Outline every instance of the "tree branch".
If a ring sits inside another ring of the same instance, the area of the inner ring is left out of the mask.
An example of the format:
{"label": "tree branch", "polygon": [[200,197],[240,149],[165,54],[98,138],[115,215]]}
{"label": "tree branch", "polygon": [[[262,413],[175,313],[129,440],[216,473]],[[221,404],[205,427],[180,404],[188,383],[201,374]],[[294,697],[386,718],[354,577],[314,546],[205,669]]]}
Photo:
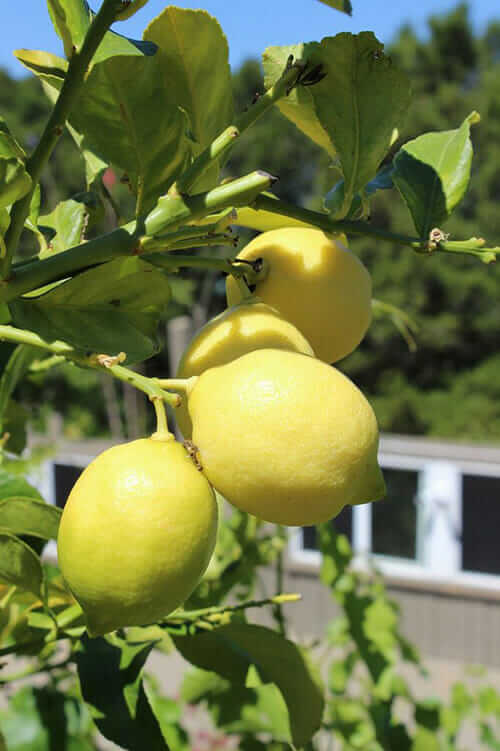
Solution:
{"label": "tree branch", "polygon": [[67,73],[56,103],[36,148],[27,161],[26,168],[32,179],[32,190],[13,206],[11,217],[11,223],[5,239],[6,253],[1,262],[1,275],[3,279],[8,278],[12,259],[18,245],[25,221],[29,213],[31,199],[42,172],[63,130],[67,119],[84,83],[85,75],[92,59],[105,34],[115,19],[118,11],[122,6],[121,0],[104,0],[100,9],[92,21],[80,51],[75,50],[70,60]]}

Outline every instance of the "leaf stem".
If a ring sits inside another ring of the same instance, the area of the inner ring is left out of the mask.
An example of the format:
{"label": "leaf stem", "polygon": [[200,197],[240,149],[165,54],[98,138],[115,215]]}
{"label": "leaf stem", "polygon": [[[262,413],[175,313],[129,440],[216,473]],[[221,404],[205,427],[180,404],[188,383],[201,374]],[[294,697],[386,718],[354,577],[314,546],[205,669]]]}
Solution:
{"label": "leaf stem", "polygon": [[332,220],[328,214],[310,210],[287,203],[279,199],[265,195],[260,195],[255,198],[253,209],[262,210],[282,216],[290,217],[317,227],[327,232],[344,232],[359,235],[363,235],[386,240],[411,247],[417,251],[425,250],[426,242],[415,237],[393,233],[374,227],[363,221],[339,220]]}
{"label": "leaf stem", "polygon": [[98,47],[121,7],[121,0],[103,0],[102,6],[92,21],[80,50],[75,50],[69,62],[68,70],[59,95],[39,142],[26,164],[26,169],[32,179],[32,188],[12,209],[10,226],[5,239],[6,253],[1,262],[1,275],[3,279],[8,278],[12,259],[18,245],[25,221],[29,213],[31,199],[42,172],[52,152],[62,133],[67,119],[83,85],[88,67]]}
{"label": "leaf stem", "polygon": [[169,393],[156,384],[154,379],[148,378],[126,367],[112,362],[115,358],[105,355],[97,355],[85,356],[79,353],[66,342],[57,340],[49,342],[33,332],[6,325],[0,325],[0,341],[5,341],[26,344],[48,351],[56,355],[62,355],[65,359],[83,367],[90,367],[105,372],[122,381],[128,383],[146,394],[151,399],[161,399],[174,407],[179,406],[181,399],[177,394]]}

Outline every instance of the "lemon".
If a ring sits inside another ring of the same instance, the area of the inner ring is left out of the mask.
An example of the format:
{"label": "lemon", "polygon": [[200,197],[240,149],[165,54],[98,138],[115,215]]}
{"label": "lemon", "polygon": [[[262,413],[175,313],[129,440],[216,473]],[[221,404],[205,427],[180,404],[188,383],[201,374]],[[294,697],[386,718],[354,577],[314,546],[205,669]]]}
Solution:
{"label": "lemon", "polygon": [[85,613],[90,635],[100,635],[120,627],[152,623],[177,608],[192,592],[208,565],[215,544],[217,524],[217,507],[214,493],[206,479],[196,468],[183,447],[173,439],[167,440],[142,439],[110,448],[89,464],[73,487],[62,515],[58,538],[58,558],[64,578]]}
{"label": "lemon", "polygon": [[247,354],[225,365],[207,370],[194,382],[187,400],[193,427],[193,438],[204,473],[212,485],[233,505],[264,520],[289,525],[311,525],[326,521],[337,515],[345,505],[377,500],[385,494],[384,480],[377,462],[378,428],[372,408],[358,388],[342,373],[318,360],[298,353],[268,349],[262,349]]}
{"label": "lemon", "polygon": [[[179,363],[177,377],[184,378],[199,375],[209,368],[225,364],[255,349],[270,348],[291,350],[314,356],[314,352],[304,336],[275,310],[254,298],[246,298],[243,302],[228,309],[207,323],[195,336],[186,349]],[[176,419],[184,437],[191,438],[192,426],[184,401],[176,411]]]}
{"label": "lemon", "polygon": [[[365,334],[371,321],[371,277],[361,261],[343,245],[339,238],[334,238],[317,229],[289,227],[261,233],[239,253],[238,258],[249,260],[264,258],[268,263],[268,275],[256,284],[255,293],[264,302],[275,308],[301,331],[310,343],[318,358],[329,363],[336,362],[350,353],[358,346]],[[228,277],[226,284],[228,304],[233,305],[241,299],[241,293],[233,277]]]}

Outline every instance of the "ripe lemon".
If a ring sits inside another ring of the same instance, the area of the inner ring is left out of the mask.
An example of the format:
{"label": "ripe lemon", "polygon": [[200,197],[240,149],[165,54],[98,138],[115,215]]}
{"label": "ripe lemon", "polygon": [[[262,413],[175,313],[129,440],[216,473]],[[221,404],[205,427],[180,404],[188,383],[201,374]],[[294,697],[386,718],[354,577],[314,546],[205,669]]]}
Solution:
{"label": "ripe lemon", "polygon": [[[371,321],[371,277],[359,258],[346,248],[338,238],[334,238],[317,229],[289,227],[262,233],[253,240],[239,253],[238,258],[249,260],[264,258],[268,263],[269,270],[266,277],[257,283],[254,293],[264,302],[275,308],[301,331],[310,343],[319,359],[332,364],[346,356],[358,346],[366,332]],[[226,283],[228,304],[233,305],[241,299],[241,293],[233,277],[228,277]]]}
{"label": "ripe lemon", "polygon": [[225,365],[205,371],[193,384],[188,399],[188,407],[193,425],[193,438],[204,473],[212,485],[233,505],[264,520],[289,525],[310,525],[320,523],[336,516],[345,505],[377,500],[385,494],[384,480],[377,462],[378,428],[372,408],[358,388],[342,373],[318,360],[298,353],[268,349],[262,349],[247,354]]}
{"label": "ripe lemon", "polygon": [[[225,364],[253,350],[267,348],[291,350],[314,356],[311,346],[297,328],[281,316],[277,311],[254,298],[246,298],[243,302],[228,309],[207,323],[194,337],[184,352],[178,367],[177,378],[187,378],[199,375],[207,369]],[[190,439],[192,432],[192,424],[184,401],[176,411],[176,419],[184,436]]]}
{"label": "ripe lemon", "polygon": [[196,468],[182,445],[172,440],[142,439],[110,448],[89,464],[73,487],[62,515],[58,539],[58,557],[63,576],[84,611],[91,636],[103,634],[120,627],[153,623],[179,606],[192,592],[208,565],[215,544],[217,524],[217,507],[214,493],[207,480]]}

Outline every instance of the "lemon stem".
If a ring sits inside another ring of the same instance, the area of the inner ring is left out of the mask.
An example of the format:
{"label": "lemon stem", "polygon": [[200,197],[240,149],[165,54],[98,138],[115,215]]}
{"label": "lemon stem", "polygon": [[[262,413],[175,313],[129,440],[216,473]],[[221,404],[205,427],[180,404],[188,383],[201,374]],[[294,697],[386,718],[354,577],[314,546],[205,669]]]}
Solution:
{"label": "lemon stem", "polygon": [[242,302],[252,297],[252,293],[243,276],[234,276],[235,281],[242,297]]}
{"label": "lemon stem", "polygon": [[169,431],[164,400],[160,397],[154,396],[150,398],[155,408],[157,421],[157,430],[152,434],[151,438],[160,441],[168,441],[174,439],[174,435]]}
{"label": "lemon stem", "polygon": [[199,376],[193,376],[185,379],[181,378],[164,379],[156,378],[152,379],[155,385],[163,389],[168,389],[175,392],[179,391],[188,395],[190,394]]}

